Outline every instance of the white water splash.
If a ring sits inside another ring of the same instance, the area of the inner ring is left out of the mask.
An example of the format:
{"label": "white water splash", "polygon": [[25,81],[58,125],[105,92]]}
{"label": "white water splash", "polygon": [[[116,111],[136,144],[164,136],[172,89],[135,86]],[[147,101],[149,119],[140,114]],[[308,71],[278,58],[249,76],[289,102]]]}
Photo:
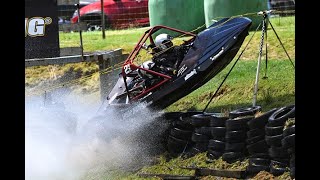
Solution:
{"label": "white water splash", "polygon": [[166,126],[154,120],[161,113],[151,111],[143,104],[139,104],[130,110],[119,112],[117,109],[109,108],[97,114],[97,109],[99,109],[99,102],[89,103],[90,100],[83,96],[71,95],[65,92],[61,92],[56,94],[52,94],[53,101],[57,100],[57,102],[50,105],[48,104],[44,107],[43,97],[35,97],[26,99],[25,155],[26,159],[25,165],[26,175],[26,180],[64,180],[97,179],[106,178],[108,175],[108,171],[122,167],[131,167],[148,162],[148,155],[153,146],[157,146],[155,139],[165,130]]}

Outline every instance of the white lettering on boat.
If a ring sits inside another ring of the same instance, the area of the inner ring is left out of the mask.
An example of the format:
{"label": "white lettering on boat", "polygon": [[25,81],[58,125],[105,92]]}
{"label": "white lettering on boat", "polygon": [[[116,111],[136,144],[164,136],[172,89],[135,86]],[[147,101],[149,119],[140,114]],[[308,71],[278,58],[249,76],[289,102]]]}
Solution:
{"label": "white lettering on boat", "polygon": [[224,50],[223,46],[222,49],[214,56],[209,58],[212,60],[213,61],[219,57],[224,51]]}
{"label": "white lettering on boat", "polygon": [[194,68],[191,72],[186,75],[184,79],[185,79],[185,82],[187,80],[194,75],[197,74],[196,68],[195,70]]}
{"label": "white lettering on boat", "polygon": [[185,64],[178,70],[177,77],[183,74],[187,68]]}

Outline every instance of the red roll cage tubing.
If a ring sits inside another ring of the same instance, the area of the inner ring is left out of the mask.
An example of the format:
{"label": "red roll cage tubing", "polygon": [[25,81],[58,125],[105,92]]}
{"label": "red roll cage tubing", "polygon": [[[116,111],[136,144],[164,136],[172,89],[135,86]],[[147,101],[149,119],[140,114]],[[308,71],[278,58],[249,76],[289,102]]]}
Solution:
{"label": "red roll cage tubing", "polygon": [[171,77],[167,75],[157,72],[147,69],[141,67],[134,64],[133,63],[133,59],[135,59],[131,57],[135,57],[142,47],[143,43],[149,38],[151,43],[154,44],[154,43],[153,39],[151,35],[157,31],[163,28],[166,29],[184,34],[190,35],[191,36],[196,37],[196,34],[169,27],[167,26],[159,25],[153,27],[145,32],[144,34],[136,45],[134,49],[130,54],[124,63],[122,67],[122,76],[123,76],[126,89],[128,95],[129,101],[131,101],[130,97],[130,93],[127,86],[126,78],[127,74],[124,71],[124,66],[129,65],[132,72],[133,71],[137,69],[141,69],[157,76],[161,77],[165,78],[164,79],[155,85],[147,89],[138,95],[133,98],[133,100],[136,100],[148,93],[154,89],[160,86],[166,82],[171,79]]}

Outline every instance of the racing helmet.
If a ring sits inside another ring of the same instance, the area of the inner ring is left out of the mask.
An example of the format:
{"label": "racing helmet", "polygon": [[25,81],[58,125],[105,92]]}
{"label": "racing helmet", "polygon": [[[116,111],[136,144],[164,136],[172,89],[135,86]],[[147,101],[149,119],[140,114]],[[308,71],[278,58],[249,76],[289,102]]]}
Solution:
{"label": "racing helmet", "polygon": [[156,46],[161,48],[163,50],[168,48],[172,46],[173,44],[171,40],[174,38],[168,34],[162,33],[163,34],[158,34],[160,35],[156,36],[155,40],[155,44]]}
{"label": "racing helmet", "polygon": [[[155,63],[153,61],[149,60],[150,61],[147,61],[141,64],[140,67],[148,70],[154,67]],[[144,70],[142,69],[138,69],[137,72],[138,70],[138,75],[141,77],[146,77],[146,76],[151,78],[152,76],[152,75],[148,73]]]}

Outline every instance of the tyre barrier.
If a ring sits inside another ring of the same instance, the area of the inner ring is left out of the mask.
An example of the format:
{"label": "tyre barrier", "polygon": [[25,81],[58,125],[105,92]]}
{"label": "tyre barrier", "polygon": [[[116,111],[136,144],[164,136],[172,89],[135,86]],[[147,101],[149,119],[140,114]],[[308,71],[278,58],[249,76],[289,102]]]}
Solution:
{"label": "tyre barrier", "polygon": [[261,107],[257,106],[249,108],[242,108],[232,111],[228,115],[221,113],[206,113],[195,111],[182,113],[174,112],[166,116],[174,120],[168,137],[167,147],[170,154],[186,155],[184,157],[188,158],[202,152],[207,152],[206,156],[208,160],[212,160],[220,158],[228,163],[232,163],[242,160],[247,157],[249,158],[249,164],[246,169],[248,175],[254,175],[261,171],[267,171],[276,176],[282,175],[285,171],[290,170],[290,177],[295,178],[295,124],[286,127],[286,121],[291,118],[295,118],[295,105],[291,105],[279,108],[274,108],[258,116],[255,116],[257,112],[261,111]]}

